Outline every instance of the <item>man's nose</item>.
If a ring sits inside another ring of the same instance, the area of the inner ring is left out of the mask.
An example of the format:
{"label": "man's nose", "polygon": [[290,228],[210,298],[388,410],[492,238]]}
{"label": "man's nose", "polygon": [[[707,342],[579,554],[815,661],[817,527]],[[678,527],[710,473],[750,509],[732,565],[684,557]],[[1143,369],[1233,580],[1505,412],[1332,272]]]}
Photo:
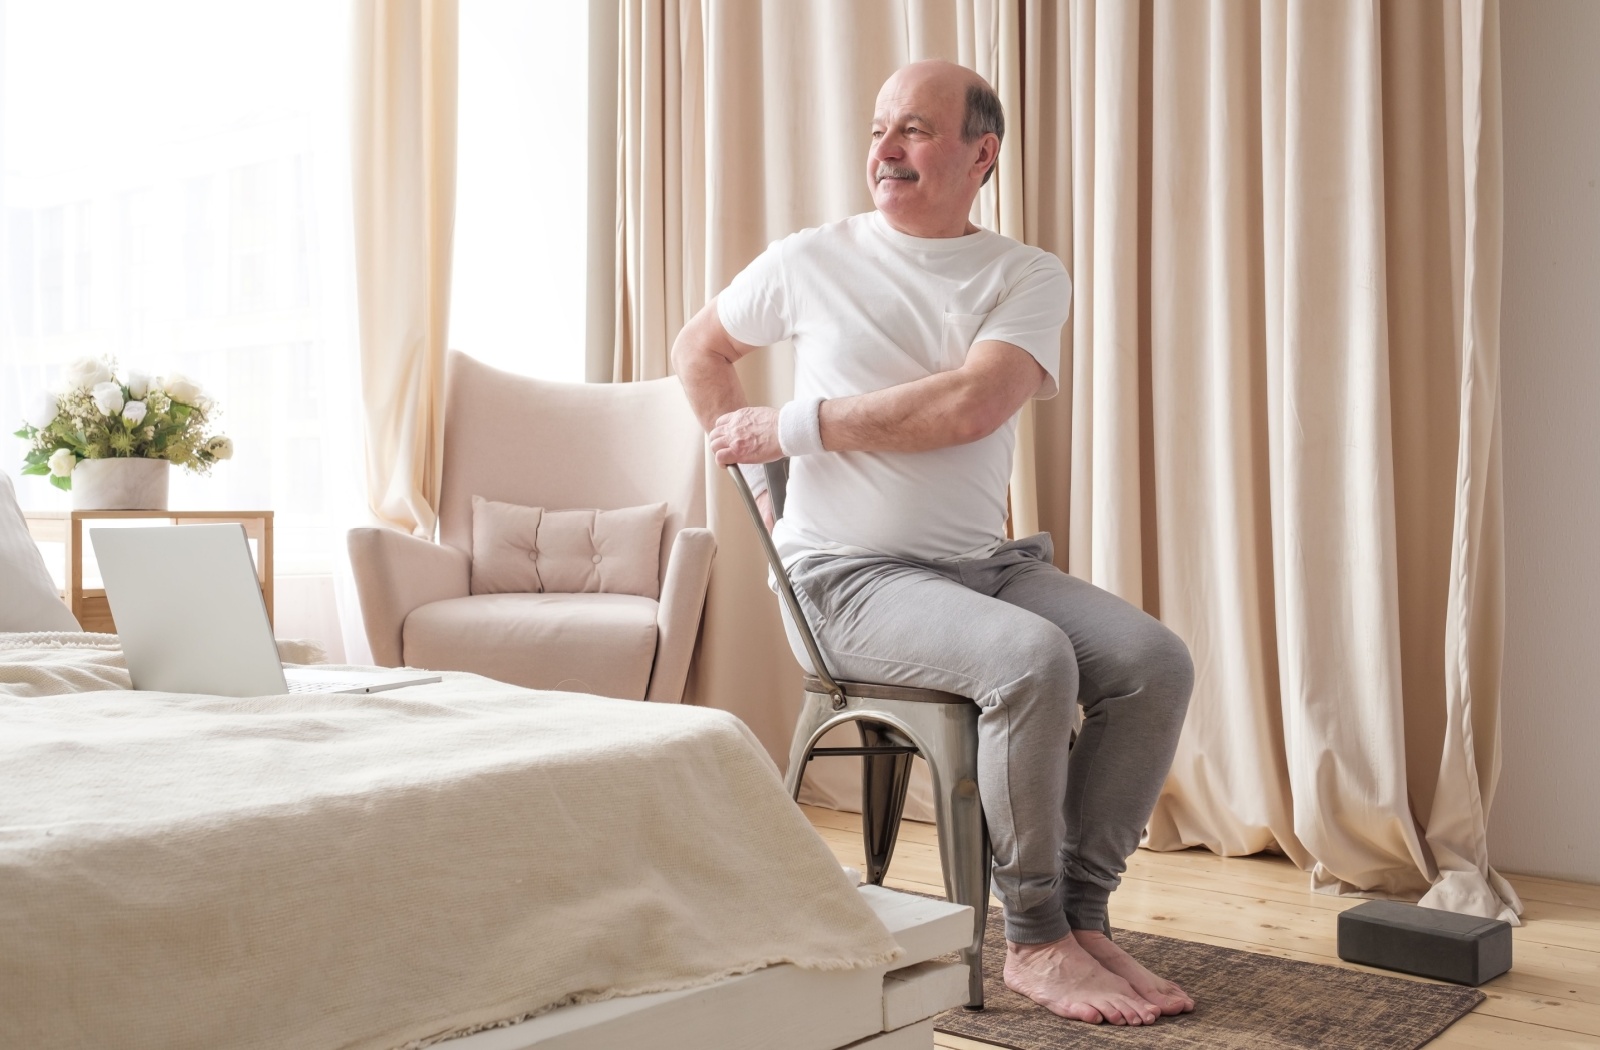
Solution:
{"label": "man's nose", "polygon": [[903,142],[892,130],[883,133],[873,145],[872,155],[875,159],[892,160],[903,156]]}

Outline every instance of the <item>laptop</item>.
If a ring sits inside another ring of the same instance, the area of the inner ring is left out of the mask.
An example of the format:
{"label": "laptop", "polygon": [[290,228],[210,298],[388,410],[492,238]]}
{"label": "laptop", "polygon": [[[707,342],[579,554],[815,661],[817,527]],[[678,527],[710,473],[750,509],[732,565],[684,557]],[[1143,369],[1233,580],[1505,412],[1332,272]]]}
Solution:
{"label": "laptop", "polygon": [[248,697],[296,693],[366,693],[440,681],[440,676],[410,671],[320,671],[314,668],[283,668],[243,525],[230,523],[130,528],[91,528],[89,533],[135,690]]}

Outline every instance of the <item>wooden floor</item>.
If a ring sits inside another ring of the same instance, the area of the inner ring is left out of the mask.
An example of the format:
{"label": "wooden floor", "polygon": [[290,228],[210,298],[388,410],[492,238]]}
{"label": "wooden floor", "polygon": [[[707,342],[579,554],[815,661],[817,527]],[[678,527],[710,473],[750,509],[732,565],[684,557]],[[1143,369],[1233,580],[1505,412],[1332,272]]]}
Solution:
{"label": "wooden floor", "polygon": [[[1280,857],[1221,858],[1204,851],[1158,853],[1141,850],[1136,854],[1112,903],[1113,923],[1120,927],[1283,957],[1360,969],[1336,958],[1336,914],[1362,901],[1310,893],[1308,876]],[[1514,970],[1482,987],[1489,999],[1430,1044],[1430,1050],[1600,1047],[1600,887],[1527,877],[1508,876],[1525,903],[1524,925],[1514,931]],[[931,825],[905,821],[886,885],[942,895],[935,831]],[[863,856],[857,815],[806,806],[807,816],[842,862],[861,869]],[[940,1033],[936,1045],[954,1050],[978,1050],[987,1044]]]}

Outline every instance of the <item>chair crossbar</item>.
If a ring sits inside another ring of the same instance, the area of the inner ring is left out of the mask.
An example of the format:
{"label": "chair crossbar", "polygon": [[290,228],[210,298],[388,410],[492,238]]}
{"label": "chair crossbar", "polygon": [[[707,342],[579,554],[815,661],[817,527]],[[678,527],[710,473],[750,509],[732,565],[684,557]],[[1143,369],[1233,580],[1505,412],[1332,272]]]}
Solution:
{"label": "chair crossbar", "polygon": [[[866,683],[836,679],[834,683],[847,697],[893,700],[913,703],[970,704],[974,702],[971,698],[941,690],[924,687],[889,685],[877,683]],[[806,674],[805,683],[806,691],[833,695],[831,691],[817,678]]]}
{"label": "chair crossbar", "polygon": [[856,756],[920,754],[916,747],[908,745],[883,745],[881,746],[835,747],[817,747],[810,750],[809,757]]}

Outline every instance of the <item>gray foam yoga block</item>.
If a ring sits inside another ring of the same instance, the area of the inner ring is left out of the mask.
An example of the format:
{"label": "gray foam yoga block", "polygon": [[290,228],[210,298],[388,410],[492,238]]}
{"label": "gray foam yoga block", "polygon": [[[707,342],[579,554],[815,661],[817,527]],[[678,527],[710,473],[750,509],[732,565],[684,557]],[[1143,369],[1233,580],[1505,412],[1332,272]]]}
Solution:
{"label": "gray foam yoga block", "polygon": [[1509,970],[1512,963],[1512,927],[1506,922],[1391,901],[1373,900],[1341,913],[1338,920],[1337,953],[1342,960],[1468,985],[1477,986]]}

